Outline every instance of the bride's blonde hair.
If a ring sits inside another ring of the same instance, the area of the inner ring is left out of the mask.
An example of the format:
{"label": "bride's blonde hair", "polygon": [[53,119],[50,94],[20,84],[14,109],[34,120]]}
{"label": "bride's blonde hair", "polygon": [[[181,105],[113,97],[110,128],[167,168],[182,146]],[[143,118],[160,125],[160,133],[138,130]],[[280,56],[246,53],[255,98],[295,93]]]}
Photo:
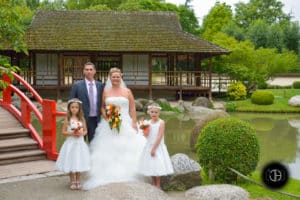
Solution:
{"label": "bride's blonde hair", "polygon": [[114,68],[111,68],[109,72],[109,76],[110,76],[114,73],[119,73],[122,77],[122,73],[120,69],[116,67],[112,67]]}

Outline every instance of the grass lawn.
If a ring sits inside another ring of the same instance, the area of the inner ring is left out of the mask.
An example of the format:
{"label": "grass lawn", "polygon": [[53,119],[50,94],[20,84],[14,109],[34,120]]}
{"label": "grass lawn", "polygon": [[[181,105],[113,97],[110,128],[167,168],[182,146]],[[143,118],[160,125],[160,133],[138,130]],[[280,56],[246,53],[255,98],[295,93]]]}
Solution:
{"label": "grass lawn", "polygon": [[[300,196],[300,180],[290,178],[285,186],[276,191],[277,190],[272,190],[264,186],[260,176],[260,172],[256,171],[250,176],[248,176],[250,179],[260,184],[261,185],[258,185],[242,178],[243,177],[239,177],[238,183],[234,185],[236,185],[244,189],[249,192],[249,200],[291,200],[300,199],[300,198],[298,198],[282,194],[277,191],[279,191],[283,193],[288,193],[293,195]],[[202,185],[218,184],[219,183],[214,183],[208,180],[207,177],[203,171],[202,174]]]}
{"label": "grass lawn", "polygon": [[300,95],[300,89],[266,89],[274,94],[275,100],[274,98],[274,103],[271,105],[260,105],[252,104],[250,98],[245,100],[239,101],[228,101],[229,103],[234,104],[235,104],[235,111],[240,112],[267,112],[272,113],[270,112],[283,113],[300,113],[300,107],[293,107],[288,105],[288,102],[291,97],[296,95]]}
{"label": "grass lawn", "polygon": [[[291,200],[300,199],[300,198],[297,198],[278,193],[278,192],[272,190],[265,187],[262,187],[253,183],[246,181],[243,183],[237,185],[248,191],[251,199],[262,199],[260,198],[279,200]],[[300,180],[294,179],[290,179],[287,184],[282,188],[277,191],[293,194],[299,196],[300,196]],[[250,178],[261,184],[262,184],[262,182],[260,176],[258,172],[255,172]]]}

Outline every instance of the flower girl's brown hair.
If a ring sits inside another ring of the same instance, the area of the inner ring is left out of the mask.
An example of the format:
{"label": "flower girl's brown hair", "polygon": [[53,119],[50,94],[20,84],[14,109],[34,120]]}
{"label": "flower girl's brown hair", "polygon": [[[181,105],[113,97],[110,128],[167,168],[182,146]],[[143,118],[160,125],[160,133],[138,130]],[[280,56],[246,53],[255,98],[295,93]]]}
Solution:
{"label": "flower girl's brown hair", "polygon": [[67,118],[68,122],[69,122],[72,115],[70,108],[71,104],[76,103],[79,105],[79,109],[77,114],[76,115],[76,116],[80,121],[85,122],[84,115],[82,107],[82,103],[79,99],[75,98],[71,99],[70,99],[67,104]]}

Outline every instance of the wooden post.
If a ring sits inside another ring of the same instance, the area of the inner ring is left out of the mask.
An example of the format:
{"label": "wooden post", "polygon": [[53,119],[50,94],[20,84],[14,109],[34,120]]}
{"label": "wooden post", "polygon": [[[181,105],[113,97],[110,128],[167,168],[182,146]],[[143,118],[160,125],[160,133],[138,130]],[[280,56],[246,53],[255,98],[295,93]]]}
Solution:
{"label": "wooden post", "polygon": [[42,112],[43,118],[42,124],[43,140],[44,150],[46,151],[47,157],[47,158],[52,160],[56,160],[58,156],[58,154],[56,150],[56,102],[53,100],[48,100],[44,99],[42,104],[43,114]]}
{"label": "wooden post", "polygon": [[63,67],[63,63],[62,58],[63,58],[62,53],[58,53],[60,54],[57,54],[58,58],[57,65],[57,72],[58,76],[57,79],[58,83],[57,81],[58,88],[57,86],[57,100],[61,99],[61,90],[62,84],[60,83],[64,82],[64,74],[62,74]]}
{"label": "wooden post", "polygon": [[182,101],[182,92],[183,94],[182,85],[182,71],[180,71],[180,81],[179,79],[180,83],[180,92],[179,101]]}
{"label": "wooden post", "polygon": [[209,96],[209,100],[212,101],[212,90],[211,92],[212,88],[212,59],[210,56],[209,61],[209,90],[208,94]]}
{"label": "wooden post", "polygon": [[151,100],[153,99],[153,95],[152,91],[153,93],[152,86],[152,54],[149,54],[148,68],[149,72],[148,74],[150,75],[148,77],[149,81],[148,79],[149,87],[149,99]]}

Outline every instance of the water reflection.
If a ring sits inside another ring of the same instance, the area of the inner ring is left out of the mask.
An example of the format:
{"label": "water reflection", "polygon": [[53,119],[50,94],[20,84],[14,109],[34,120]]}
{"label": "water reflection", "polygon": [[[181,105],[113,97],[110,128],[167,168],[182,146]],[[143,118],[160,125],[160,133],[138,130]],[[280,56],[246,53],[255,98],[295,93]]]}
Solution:
{"label": "water reflection", "polygon": [[300,173],[295,171],[299,171],[300,167],[300,152],[299,154],[300,144],[299,129],[291,126],[288,120],[292,120],[300,125],[300,119],[299,115],[279,114],[266,114],[234,113],[230,116],[244,120],[250,123],[256,130],[258,135],[260,146],[261,153],[260,154],[260,159],[258,165],[258,169],[260,169],[267,163],[274,161],[279,161],[287,164],[290,168],[291,176],[295,178],[300,179]]}

